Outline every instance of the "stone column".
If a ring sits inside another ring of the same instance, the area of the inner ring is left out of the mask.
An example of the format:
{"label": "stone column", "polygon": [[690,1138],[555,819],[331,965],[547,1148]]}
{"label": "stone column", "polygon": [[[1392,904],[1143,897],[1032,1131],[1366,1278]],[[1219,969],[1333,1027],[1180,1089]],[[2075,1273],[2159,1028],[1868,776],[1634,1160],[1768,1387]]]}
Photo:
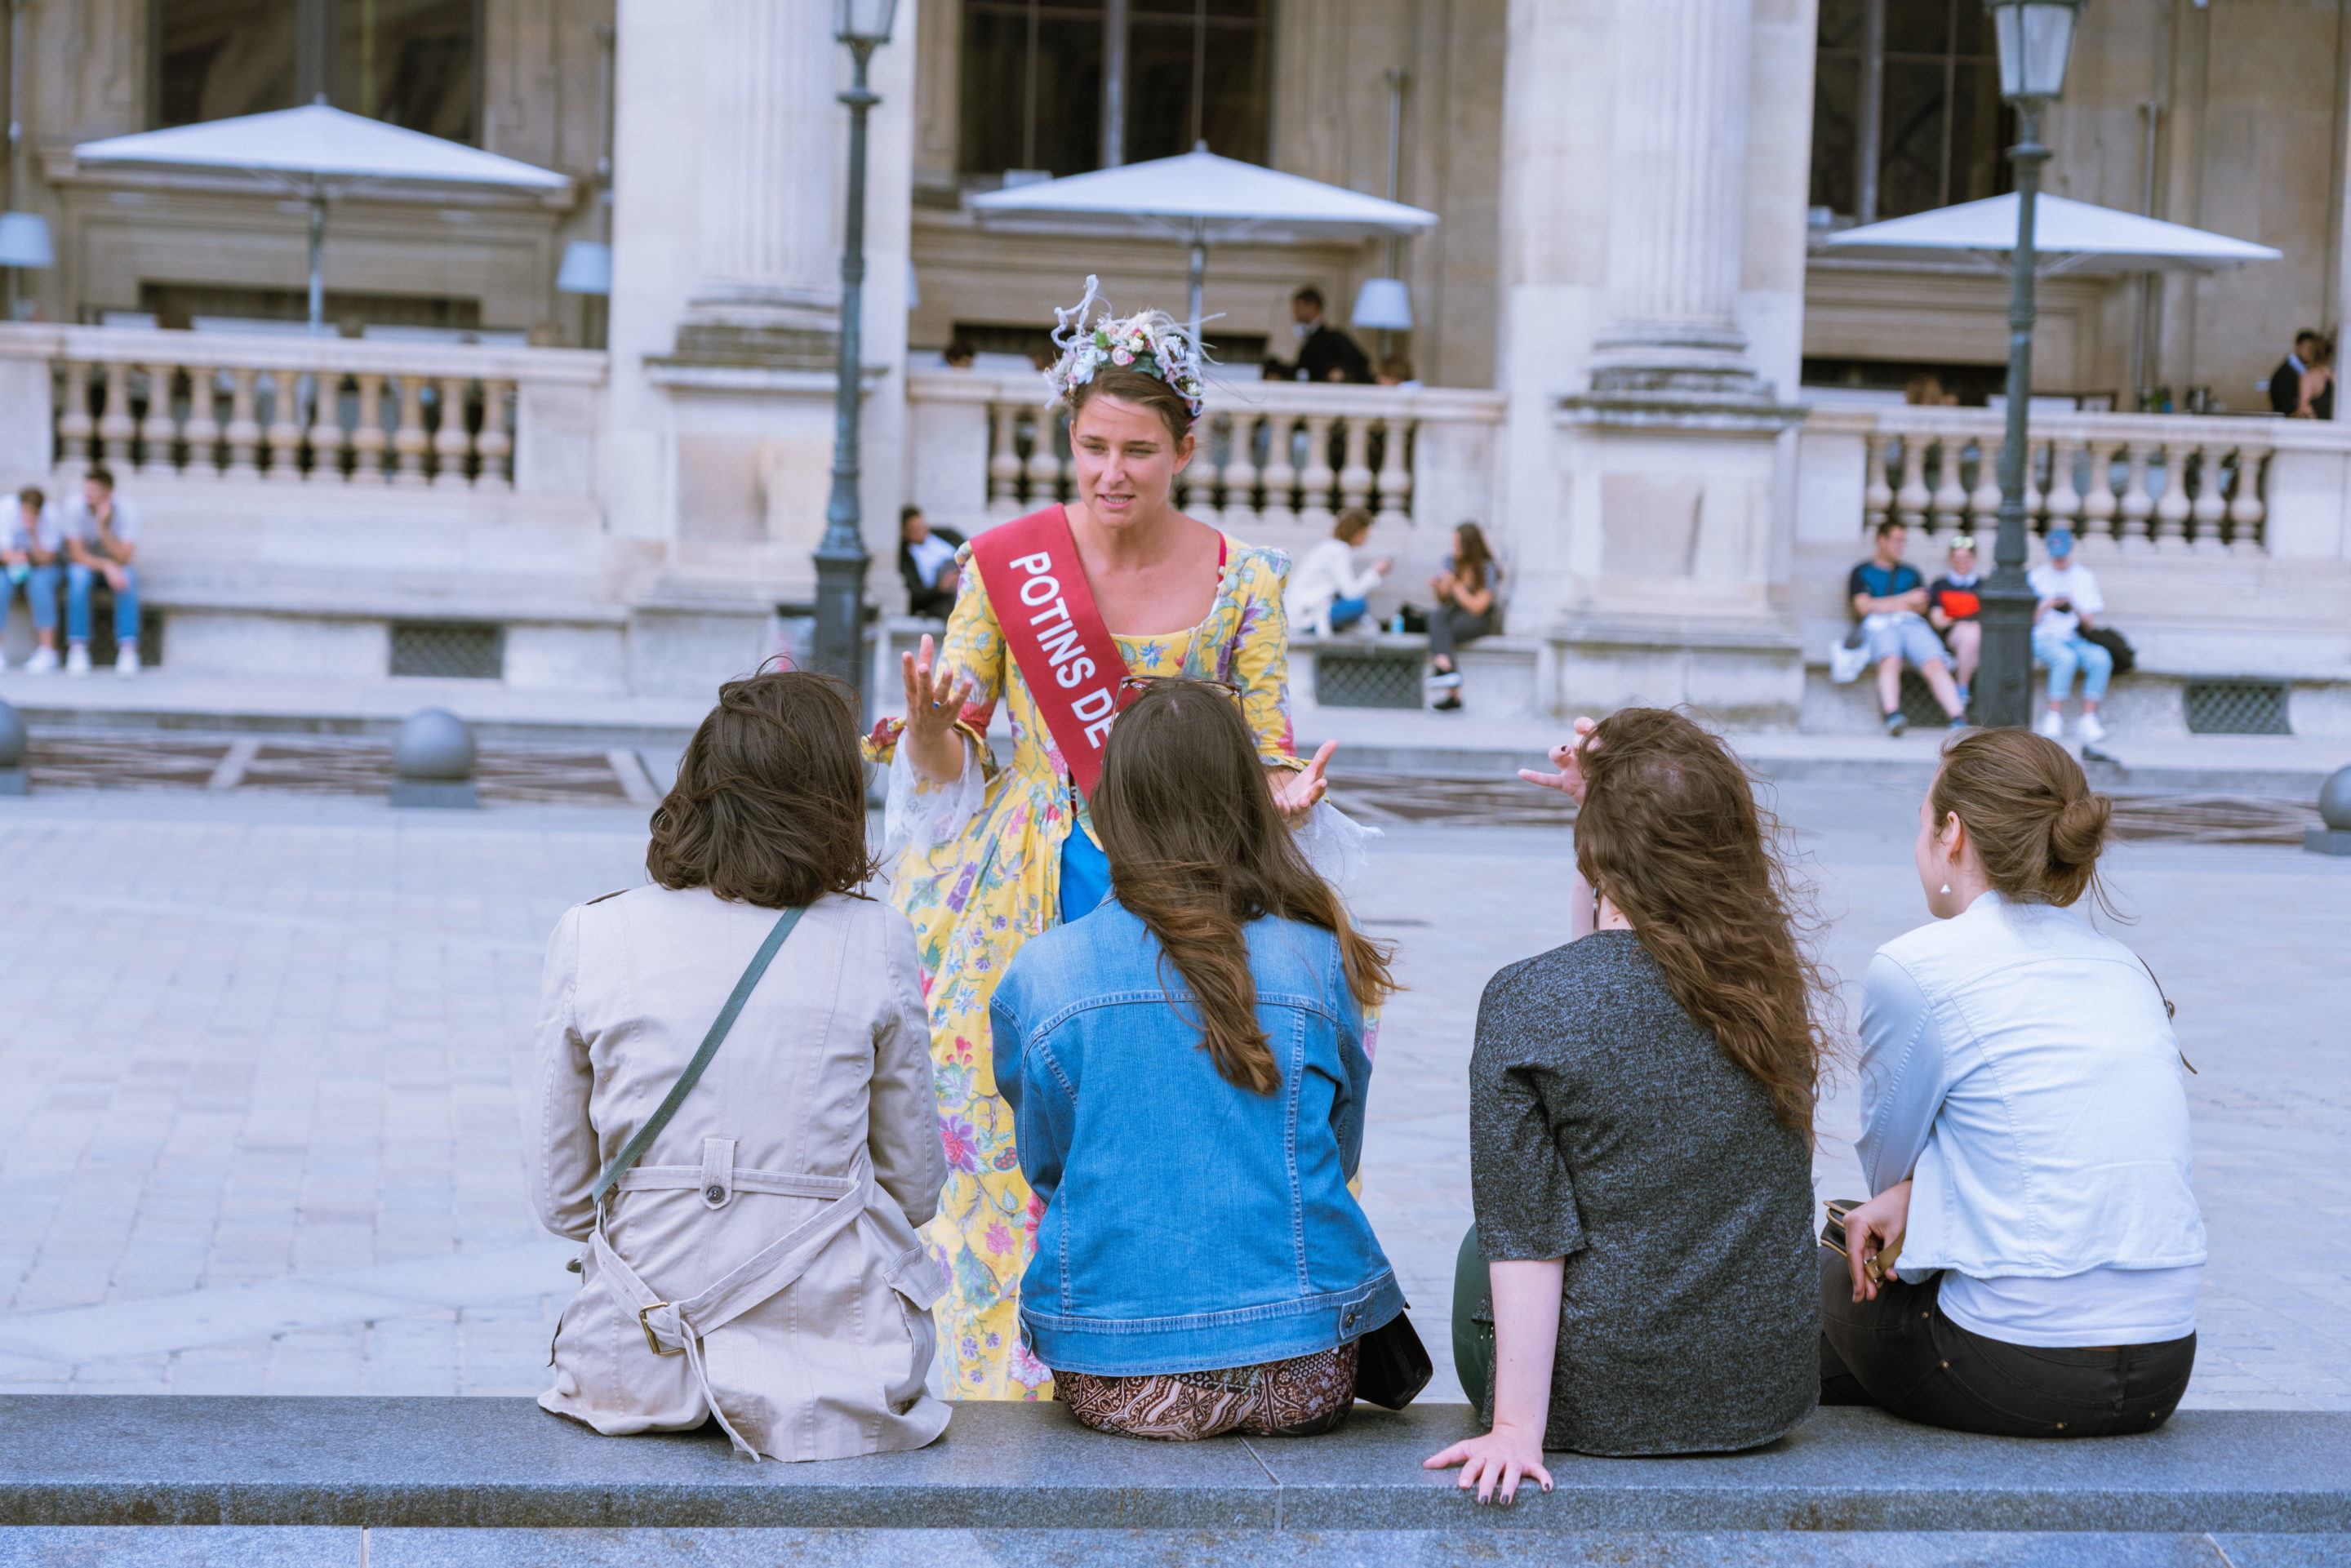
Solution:
{"label": "stone column", "polygon": [[681,358],[751,358],[830,369],[840,291],[839,184],[843,110],[836,100],[841,50],[832,37],[829,6],[764,0],[709,0],[709,25],[703,39],[707,90],[700,104],[700,262],[677,343]]}
{"label": "stone column", "polygon": [[1759,390],[1736,316],[1744,246],[1743,210],[1753,0],[1645,0],[1616,12],[1614,58],[1617,119],[1610,211],[1608,324],[1595,340],[1593,392],[1678,392],[1755,396]]}

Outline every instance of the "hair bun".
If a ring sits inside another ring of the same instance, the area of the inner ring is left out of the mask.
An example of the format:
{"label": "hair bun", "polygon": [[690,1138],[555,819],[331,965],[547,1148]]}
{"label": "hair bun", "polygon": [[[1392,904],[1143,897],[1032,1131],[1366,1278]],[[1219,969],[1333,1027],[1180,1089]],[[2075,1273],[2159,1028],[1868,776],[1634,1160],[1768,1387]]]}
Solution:
{"label": "hair bun", "polygon": [[2051,822],[2049,842],[2052,865],[2075,868],[2095,862],[2101,853],[2108,829],[2112,808],[2110,799],[2102,793],[2085,792],[2068,800],[2061,806]]}

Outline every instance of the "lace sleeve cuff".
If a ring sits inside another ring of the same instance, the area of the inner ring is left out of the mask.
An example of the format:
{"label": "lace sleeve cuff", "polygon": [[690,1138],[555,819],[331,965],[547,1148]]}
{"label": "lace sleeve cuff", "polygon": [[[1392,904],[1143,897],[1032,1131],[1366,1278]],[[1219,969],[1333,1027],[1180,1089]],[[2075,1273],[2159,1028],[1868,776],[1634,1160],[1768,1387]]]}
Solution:
{"label": "lace sleeve cuff", "polygon": [[1314,871],[1345,896],[1368,863],[1369,841],[1383,835],[1380,830],[1355,822],[1325,800],[1317,802],[1304,822],[1294,830],[1299,846]]}
{"label": "lace sleeve cuff", "polygon": [[967,740],[965,769],[956,780],[942,784],[923,779],[913,768],[909,746],[895,746],[889,763],[884,803],[883,859],[891,862],[910,847],[926,852],[962,834],[978,814],[985,801],[986,775],[981,760],[986,743],[959,724],[958,731]]}

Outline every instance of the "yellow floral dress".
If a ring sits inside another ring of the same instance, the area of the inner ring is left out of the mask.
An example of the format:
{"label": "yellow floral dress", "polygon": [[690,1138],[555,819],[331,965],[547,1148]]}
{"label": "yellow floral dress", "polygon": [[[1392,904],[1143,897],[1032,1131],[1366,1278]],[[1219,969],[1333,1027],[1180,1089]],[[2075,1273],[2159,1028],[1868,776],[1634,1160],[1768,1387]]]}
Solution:
{"label": "yellow floral dress", "polygon": [[[958,786],[916,786],[908,766],[895,761],[895,727],[878,727],[870,750],[876,760],[892,762],[892,826],[910,817],[911,841],[892,867],[891,901],[915,924],[932,1030],[935,1082],[949,1175],[926,1239],[952,1282],[935,1309],[947,1397],[1037,1400],[1051,1396],[1051,1373],[1027,1350],[1018,1322],[1019,1291],[1041,1212],[1019,1170],[1012,1117],[993,1080],[988,1005],[999,976],[1024,942],[1059,921],[1061,849],[1074,824],[1091,832],[1086,808],[1007,644],[967,545],[960,594],[946,632],[940,663],[974,679],[967,733],[983,737],[998,701],[1008,701],[1013,748],[1008,766],[986,760]],[[1115,637],[1130,674],[1223,680],[1243,688],[1244,713],[1268,766],[1296,767],[1286,685],[1285,554],[1226,538],[1218,593],[1205,620],[1187,631],[1156,637]]]}

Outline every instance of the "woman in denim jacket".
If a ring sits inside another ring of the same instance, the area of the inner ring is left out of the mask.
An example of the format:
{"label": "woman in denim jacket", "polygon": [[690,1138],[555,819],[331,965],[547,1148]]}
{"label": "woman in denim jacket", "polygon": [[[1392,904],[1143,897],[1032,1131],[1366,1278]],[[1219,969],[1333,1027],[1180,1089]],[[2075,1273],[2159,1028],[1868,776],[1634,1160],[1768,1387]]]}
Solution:
{"label": "woman in denim jacket", "polygon": [[1238,702],[1214,682],[1151,680],[1113,727],[1092,811],[1110,863],[1113,896],[1090,915],[1030,940],[1008,967],[992,1001],[994,1074],[1015,1115],[1019,1164],[1035,1195],[1037,1243],[1020,1291],[1023,1332],[1081,1422],[1118,1435],[1186,1440],[1233,1431],[1301,1437],[1338,1427],[1353,1403],[1358,1339],[1395,1317],[1405,1301],[1371,1226],[1346,1186],[1358,1164],[1370,1071],[1362,1013],[1393,988],[1384,951],[1352,930],[1335,893],[1309,868],[1276,812]]}
{"label": "woman in denim jacket", "polygon": [[2189,1124],[2181,1059],[2158,985],[2127,946],[2096,931],[2072,907],[2094,889],[2110,809],[2062,746],[2021,729],[1975,732],[1950,747],[1923,804],[1915,860],[1934,922],[1884,945],[1868,969],[1864,999],[1860,1159],[1876,1196],[1844,1218],[1846,1254],[1822,1257],[1823,1403],[1875,1404],[1922,1424],[2000,1436],[2067,1437],[2148,1431],[2167,1420],[2190,1380],[2205,1234],[2191,1186]]}

